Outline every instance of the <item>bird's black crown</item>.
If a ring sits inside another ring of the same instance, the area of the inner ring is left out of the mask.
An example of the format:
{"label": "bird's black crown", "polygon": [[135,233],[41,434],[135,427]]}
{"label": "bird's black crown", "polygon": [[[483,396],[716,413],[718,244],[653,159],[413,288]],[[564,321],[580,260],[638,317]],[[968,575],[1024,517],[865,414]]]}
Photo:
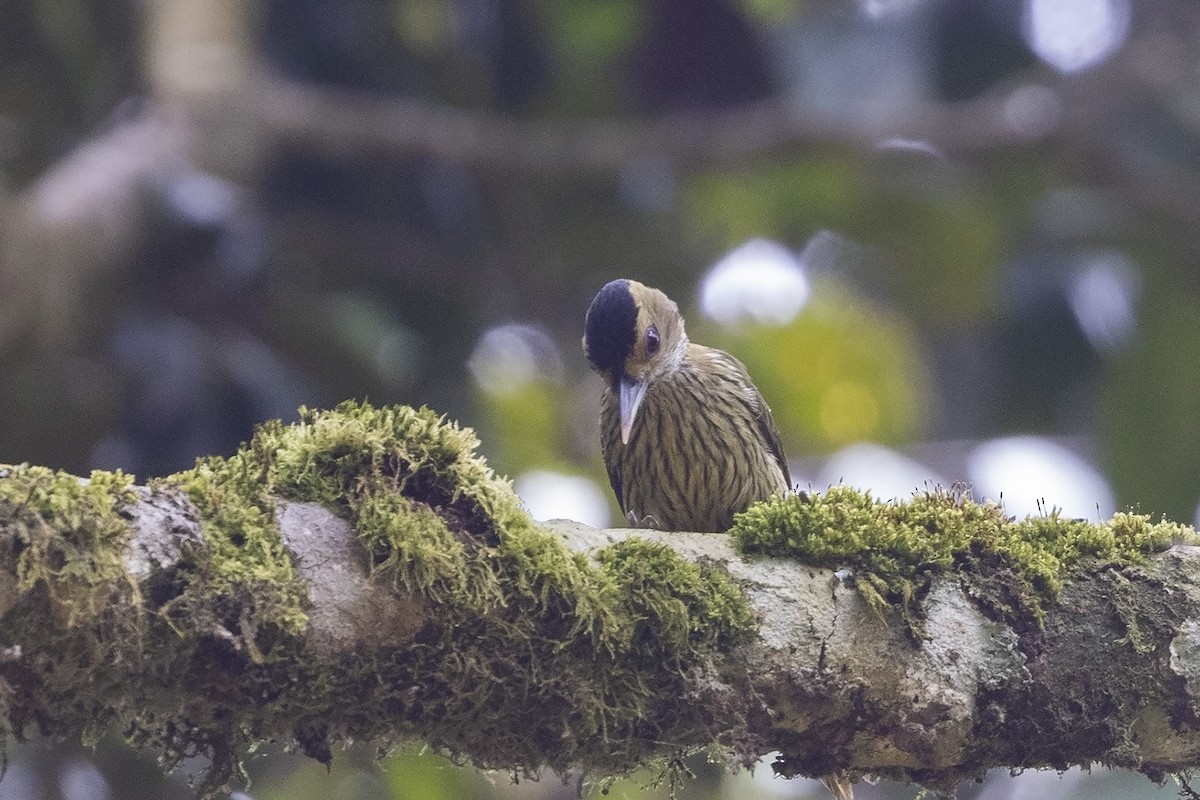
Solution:
{"label": "bird's black crown", "polygon": [[585,323],[585,349],[588,360],[601,372],[612,372],[623,368],[625,360],[632,350],[636,339],[636,324],[638,311],[627,279],[618,279],[608,283],[597,293],[587,313]]}

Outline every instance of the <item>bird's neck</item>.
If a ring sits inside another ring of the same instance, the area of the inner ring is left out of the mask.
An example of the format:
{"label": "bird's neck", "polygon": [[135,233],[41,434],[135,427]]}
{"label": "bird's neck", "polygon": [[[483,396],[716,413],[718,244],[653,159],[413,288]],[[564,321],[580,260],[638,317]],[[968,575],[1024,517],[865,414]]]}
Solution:
{"label": "bird's neck", "polygon": [[662,361],[662,367],[661,371],[668,374],[673,373],[681,369],[689,359],[692,347],[691,343],[686,336],[681,336],[674,345],[666,354]]}

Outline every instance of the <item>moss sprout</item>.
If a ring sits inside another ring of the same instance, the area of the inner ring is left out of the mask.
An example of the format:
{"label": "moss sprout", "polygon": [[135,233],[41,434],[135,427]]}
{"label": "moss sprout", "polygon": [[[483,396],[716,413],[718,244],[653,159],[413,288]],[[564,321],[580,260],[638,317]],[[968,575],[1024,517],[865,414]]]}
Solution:
{"label": "moss sprout", "polygon": [[213,598],[243,598],[244,609],[239,626],[243,644],[259,661],[262,653],[255,639],[258,633],[276,629],[290,635],[300,634],[306,625],[305,590],[279,534],[274,515],[274,503],[263,477],[263,471],[250,451],[243,449],[231,458],[210,457],[199,460],[193,469],[163,480],[161,485],[182,487],[199,512],[205,547],[192,555],[197,561],[199,576],[190,583],[190,594],[181,595],[185,605],[207,607]]}
{"label": "moss sprout", "polygon": [[923,492],[904,502],[879,501],[863,490],[836,485],[823,494],[801,493],[757,504],[738,516],[730,533],[743,552],[790,557],[819,566],[852,569],[855,586],[879,613],[897,606],[909,620],[915,620],[916,603],[932,576],[958,569],[969,578],[972,571],[999,569],[1009,571],[1021,589],[1010,612],[1027,611],[1040,619],[1045,603],[1055,600],[1069,571],[1089,562],[1142,563],[1148,554],[1167,549],[1174,541],[1196,542],[1196,531],[1173,522],[1151,522],[1148,516],[1121,512],[1105,523],[1065,518],[1057,511],[1017,521],[993,503],[978,503],[961,493],[938,490]]}
{"label": "moss sprout", "polygon": [[26,464],[0,467],[0,525],[12,531],[18,592],[28,592],[41,584],[49,594],[51,610],[59,621],[70,627],[87,624],[101,611],[109,598],[118,588],[137,589],[127,577],[123,559],[130,529],[120,510],[135,499],[131,489],[132,479],[120,472],[94,471],[87,481],[61,471]]}
{"label": "moss sprout", "polygon": [[93,742],[115,714],[113,704],[96,701],[91,694],[108,695],[123,664],[142,649],[146,617],[138,584],[126,571],[125,556],[133,531],[123,513],[136,499],[129,477],[119,472],[94,472],[86,479],[35,465],[0,466],[0,568],[17,580],[2,594],[6,654],[20,658],[3,663],[11,668],[0,671],[0,764],[6,759],[5,746],[10,735],[19,739],[33,721],[41,731],[67,731]]}

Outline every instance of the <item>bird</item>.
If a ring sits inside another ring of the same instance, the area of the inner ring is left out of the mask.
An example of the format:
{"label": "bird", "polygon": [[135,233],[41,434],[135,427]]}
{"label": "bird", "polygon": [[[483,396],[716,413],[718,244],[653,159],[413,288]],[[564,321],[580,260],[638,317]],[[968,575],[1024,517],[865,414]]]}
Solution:
{"label": "bird", "polygon": [[690,342],[678,306],[662,292],[631,279],[611,280],[597,293],[586,314],[583,349],[590,366],[605,379],[600,422],[603,460],[619,505],[632,525],[670,531],[724,532],[731,527],[734,515],[753,503],[789,491],[790,474],[778,431],[769,407],[741,362],[729,353]]}
{"label": "bird", "polygon": [[[752,503],[787,493],[792,482],[772,412],[741,362],[727,352],[690,342],[678,306],[660,291],[628,278],[608,282],[595,296],[585,316],[583,350],[590,367],[604,378],[600,423],[603,460],[617,501],[632,525],[668,531],[725,532],[732,524],[734,515]],[[853,800],[850,774],[836,771],[819,778],[837,800]]]}

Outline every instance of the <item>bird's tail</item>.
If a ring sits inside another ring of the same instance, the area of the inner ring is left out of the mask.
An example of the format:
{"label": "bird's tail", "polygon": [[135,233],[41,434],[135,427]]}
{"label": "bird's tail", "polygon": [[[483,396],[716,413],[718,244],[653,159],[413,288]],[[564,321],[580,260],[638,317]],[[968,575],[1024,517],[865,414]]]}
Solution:
{"label": "bird's tail", "polygon": [[852,782],[848,774],[843,772],[838,772],[822,776],[820,779],[823,783],[837,800],[853,800]]}

